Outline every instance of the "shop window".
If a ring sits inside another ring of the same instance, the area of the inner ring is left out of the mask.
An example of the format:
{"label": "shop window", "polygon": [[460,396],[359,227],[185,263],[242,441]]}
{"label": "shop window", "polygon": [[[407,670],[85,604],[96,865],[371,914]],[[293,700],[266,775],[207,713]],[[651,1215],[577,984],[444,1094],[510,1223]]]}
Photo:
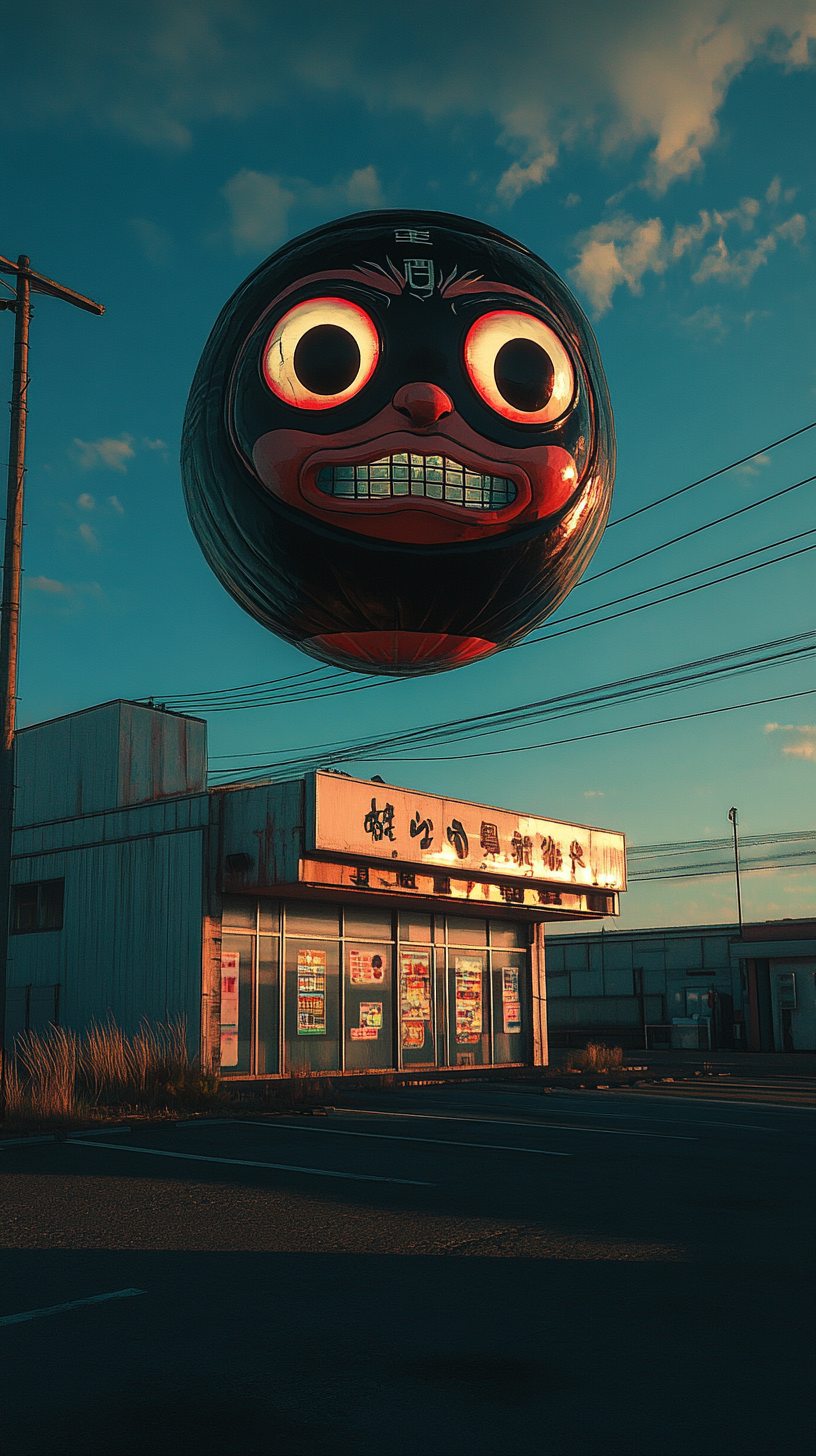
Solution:
{"label": "shop window", "polygon": [[226,1075],[247,1074],[251,1069],[251,1039],[255,941],[254,936],[229,934],[222,932],[221,955],[221,1032],[220,1061],[222,1072]]}
{"label": "shop window", "polygon": [[254,898],[235,896],[225,896],[223,900],[222,913],[222,926],[226,928],[254,933],[256,928],[256,902]]}
{"label": "shop window", "polygon": [[[287,939],[285,953],[284,1023],[285,1027],[286,1059],[285,1071],[289,1074],[339,1070],[340,1063],[339,944],[314,935],[309,939]],[[321,925],[321,929],[326,930],[325,919]]]}
{"label": "shop window", "polygon": [[381,943],[345,943],[344,1014],[345,1039],[344,1062],[346,1070],[361,1070],[392,1067],[394,1063],[392,1044],[392,987],[391,946]]}
{"label": "shop window", "polygon": [[288,936],[308,936],[329,939],[339,938],[339,907],[331,904],[304,901],[288,902],[286,909],[286,928]]}
{"label": "shop window", "polygon": [[493,921],[491,925],[490,934],[491,947],[496,948],[509,949],[526,947],[527,942],[526,925],[514,922]]}
{"label": "shop window", "polygon": [[527,958],[524,952],[509,953],[493,950],[492,955],[492,998],[493,1060],[494,1064],[523,1062],[527,1057],[526,1032],[529,1021],[527,1002],[528,997]]}
{"label": "shop window", "polygon": [[391,941],[393,937],[391,912],[387,910],[347,906],[344,915],[344,935],[350,937],[383,941]]}
{"label": "shop window", "polygon": [[11,905],[11,934],[61,930],[63,926],[64,888],[64,878],[12,886]]}
{"label": "shop window", "polygon": [[491,1059],[490,1016],[490,991],[486,950],[457,950],[450,951],[448,958],[449,997],[449,1063],[453,1066],[473,1066],[489,1063]]}
{"label": "shop window", "polygon": [[399,913],[399,940],[430,944],[432,940],[431,916],[409,911]]}
{"label": "shop window", "polygon": [[483,947],[487,945],[487,920],[454,915],[449,915],[447,924],[448,934],[448,943],[454,945]]}
{"label": "shop window", "polygon": [[277,935],[279,931],[279,925],[280,917],[278,901],[263,898],[259,902],[259,930],[261,934],[270,934]]}
{"label": "shop window", "polygon": [[407,948],[402,944],[399,955],[399,1029],[402,1063],[404,1067],[435,1065],[433,950],[428,946]]}

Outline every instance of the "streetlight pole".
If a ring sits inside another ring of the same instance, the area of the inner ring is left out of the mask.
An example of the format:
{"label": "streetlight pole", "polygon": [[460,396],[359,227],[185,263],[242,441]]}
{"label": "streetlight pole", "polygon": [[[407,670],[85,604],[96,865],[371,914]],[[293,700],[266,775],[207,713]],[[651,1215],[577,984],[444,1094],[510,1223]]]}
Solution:
{"label": "streetlight pole", "polygon": [[32,291],[61,299],[98,316],[104,313],[104,307],[31,269],[28,256],[20,255],[16,264],[0,256],[0,273],[17,277],[12,299],[0,299],[0,308],[15,312],[15,331],[2,592],[0,603],[0,1119],[5,1118],[6,1092],[5,1019],[15,776],[15,739],[23,521],[23,506],[27,412],[29,333]]}
{"label": "streetlight pole", "polygon": [[738,834],[738,811],[736,807],[731,807],[728,812],[728,818],[732,825],[733,833],[736,891],[739,928],[742,936],[743,928],[743,919],[741,893],[740,868]]}

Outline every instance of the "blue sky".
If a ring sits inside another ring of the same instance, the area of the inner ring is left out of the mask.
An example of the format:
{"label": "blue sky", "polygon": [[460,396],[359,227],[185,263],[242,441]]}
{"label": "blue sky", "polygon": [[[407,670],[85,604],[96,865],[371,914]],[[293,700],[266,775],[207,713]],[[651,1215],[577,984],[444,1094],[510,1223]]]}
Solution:
{"label": "blue sky", "polygon": [[[548,5],[285,6],[252,0],[66,5],[40,1],[6,11],[2,110],[4,177],[0,250],[105,303],[101,320],[41,297],[33,320],[20,717],[26,724],[113,697],[176,694],[277,678],[314,665],[246,617],[211,577],[185,520],[177,460],[183,406],[198,356],[220,307],[248,270],[288,237],[335,216],[372,206],[434,207],[483,219],[518,237],[568,279],[596,328],[615,410],[619,458],[613,516],[622,515],[816,419],[814,352],[814,10],[799,0]],[[732,803],[747,834],[807,827],[812,821],[816,736],[813,697],[500,758],[370,765],[360,770],[420,787],[622,830],[634,844],[724,836]],[[309,704],[213,716],[211,753],[275,755],[283,750],[497,709],[804,631],[813,624],[812,556],[804,555],[669,604],[455,672]],[[588,575],[812,474],[815,431],[605,535]],[[813,528],[813,485],[573,592],[559,616]],[[812,688],[811,668],[785,667],[572,720],[585,733]],[[732,920],[733,886],[717,878],[630,891],[624,925]],[[802,872],[747,875],[745,913],[758,918],[812,913],[812,884]],[[501,746],[539,742],[564,732],[510,734]],[[13,316],[4,313],[5,366],[9,370]]]}

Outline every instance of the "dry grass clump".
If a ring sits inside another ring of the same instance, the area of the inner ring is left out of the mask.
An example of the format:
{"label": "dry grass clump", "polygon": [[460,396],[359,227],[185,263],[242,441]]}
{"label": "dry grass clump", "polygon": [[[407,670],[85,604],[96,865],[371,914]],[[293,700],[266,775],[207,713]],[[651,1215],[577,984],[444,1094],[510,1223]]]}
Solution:
{"label": "dry grass clump", "polygon": [[572,1052],[567,1056],[567,1069],[591,1072],[605,1072],[611,1069],[620,1067],[623,1062],[623,1051],[621,1047],[609,1047],[601,1043],[589,1043],[585,1050]]}
{"label": "dry grass clump", "polygon": [[81,1037],[69,1029],[53,1026],[43,1033],[28,1031],[16,1039],[14,1056],[9,1058],[6,1080],[7,1114],[12,1124],[57,1126],[91,1115],[96,1109],[155,1110],[172,1107],[194,1110],[211,1107],[221,1096],[217,1079],[204,1076],[187,1051],[185,1022],[151,1023],[144,1019],[137,1033],[129,1037],[111,1018],[104,1023],[93,1023]]}

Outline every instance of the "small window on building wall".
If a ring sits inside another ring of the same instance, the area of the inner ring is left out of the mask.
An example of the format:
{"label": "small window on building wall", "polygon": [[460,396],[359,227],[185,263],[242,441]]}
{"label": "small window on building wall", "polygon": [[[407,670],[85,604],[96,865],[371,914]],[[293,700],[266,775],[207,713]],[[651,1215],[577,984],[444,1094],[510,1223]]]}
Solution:
{"label": "small window on building wall", "polygon": [[63,929],[64,878],[50,880],[12,886],[10,933],[16,934]]}

